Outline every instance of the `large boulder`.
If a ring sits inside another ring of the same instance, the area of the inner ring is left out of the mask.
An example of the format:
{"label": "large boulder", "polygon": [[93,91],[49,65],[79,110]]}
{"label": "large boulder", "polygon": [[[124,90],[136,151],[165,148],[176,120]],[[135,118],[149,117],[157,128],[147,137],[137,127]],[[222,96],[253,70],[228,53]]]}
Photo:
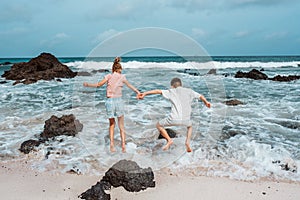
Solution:
{"label": "large boulder", "polygon": [[32,59],[28,62],[23,62],[14,64],[9,71],[5,71],[5,72],[2,76],[9,80],[16,80],[15,84],[20,83],[29,84],[37,82],[39,80],[52,80],[56,78],[71,78],[76,77],[77,73],[70,70],[67,66],[60,63],[56,57],[51,54],[47,53],[42,53],[37,57]]}
{"label": "large boulder", "polygon": [[110,190],[111,186],[116,187],[123,186],[127,191],[132,192],[138,192],[146,189],[149,187],[155,187],[154,174],[151,168],[143,168],[145,169],[140,168],[136,162],[128,160],[120,160],[115,164],[106,172],[104,177],[100,181],[85,192],[80,195],[79,194],[79,198],[89,200],[110,200],[110,194],[105,193],[105,190]]}
{"label": "large boulder", "polygon": [[140,192],[138,191],[144,190],[149,187],[155,187],[154,174],[151,168],[146,168],[144,169],[140,168],[136,162],[127,160],[120,160],[120,161],[113,165],[105,174],[105,175],[102,180],[105,181],[109,182],[112,186],[116,187],[123,186],[127,191],[132,192]]}
{"label": "large boulder", "polygon": [[83,125],[77,120],[73,114],[69,114],[71,115],[64,115],[61,117],[60,118],[56,116],[51,116],[51,118],[45,121],[44,130],[40,135],[42,139],[47,139],[62,135],[73,136],[74,136],[83,129]]}

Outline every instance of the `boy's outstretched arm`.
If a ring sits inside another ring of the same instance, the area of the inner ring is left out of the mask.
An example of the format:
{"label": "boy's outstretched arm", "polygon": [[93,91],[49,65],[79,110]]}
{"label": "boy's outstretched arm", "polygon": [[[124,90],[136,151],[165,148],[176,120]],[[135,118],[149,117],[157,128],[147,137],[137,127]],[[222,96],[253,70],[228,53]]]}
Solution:
{"label": "boy's outstretched arm", "polygon": [[146,95],[155,94],[162,94],[162,91],[157,89],[156,90],[152,90],[142,93],[138,96],[140,98],[138,99],[143,99]]}
{"label": "boy's outstretched arm", "polygon": [[207,101],[205,97],[202,95],[200,95],[199,99],[202,100],[205,105],[209,108],[211,107],[211,103]]}

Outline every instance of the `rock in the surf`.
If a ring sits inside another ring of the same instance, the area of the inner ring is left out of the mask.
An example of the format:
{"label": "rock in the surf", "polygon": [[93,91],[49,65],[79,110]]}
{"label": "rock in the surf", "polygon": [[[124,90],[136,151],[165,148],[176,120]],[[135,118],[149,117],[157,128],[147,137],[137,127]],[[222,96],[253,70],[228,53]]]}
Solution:
{"label": "rock in the surf", "polygon": [[231,99],[233,100],[229,100],[222,102],[229,106],[232,106],[243,105],[244,103],[236,99]]}
{"label": "rock in the surf", "polygon": [[25,154],[27,154],[34,150],[34,148],[39,146],[41,142],[37,140],[29,139],[31,140],[28,140],[22,143],[20,148],[19,150]]}
{"label": "rock in the surf", "polygon": [[80,123],[79,120],[75,119],[75,116],[72,114],[68,115],[64,115],[61,117],[54,116],[54,115],[49,119],[45,121],[44,130],[40,135],[42,139],[47,139],[55,137],[61,135],[74,136],[83,129],[83,124]]}
{"label": "rock in the surf", "polygon": [[[166,130],[170,138],[175,138],[177,135],[176,131],[173,130],[169,128],[166,129]],[[166,139],[160,134],[159,134],[158,139]]]}
{"label": "rock in the surf", "polygon": [[22,83],[27,84],[35,83],[39,80],[52,80],[56,78],[72,78],[76,76],[78,72],[74,72],[65,65],[60,62],[56,57],[49,53],[42,53],[37,57],[32,59],[28,62],[23,62],[14,64],[9,71],[5,71],[5,72],[2,76],[9,80],[13,80],[17,81],[14,84]]}
{"label": "rock in the surf", "polygon": [[258,69],[253,69],[249,72],[245,72],[239,71],[235,74],[235,78],[248,78],[258,80],[267,80],[268,78],[268,76],[260,71],[256,70]]}

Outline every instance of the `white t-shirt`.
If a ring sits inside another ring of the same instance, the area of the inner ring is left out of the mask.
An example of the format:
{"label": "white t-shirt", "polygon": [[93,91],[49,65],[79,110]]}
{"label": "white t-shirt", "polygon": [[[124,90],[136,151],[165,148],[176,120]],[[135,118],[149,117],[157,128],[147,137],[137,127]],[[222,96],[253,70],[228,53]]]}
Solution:
{"label": "white t-shirt", "polygon": [[192,105],[193,99],[199,99],[201,95],[191,89],[182,87],[176,87],[178,88],[174,88],[167,90],[162,90],[162,94],[164,98],[170,100],[171,104],[171,113],[168,118],[172,120],[180,120],[184,121],[186,120],[190,120]]}

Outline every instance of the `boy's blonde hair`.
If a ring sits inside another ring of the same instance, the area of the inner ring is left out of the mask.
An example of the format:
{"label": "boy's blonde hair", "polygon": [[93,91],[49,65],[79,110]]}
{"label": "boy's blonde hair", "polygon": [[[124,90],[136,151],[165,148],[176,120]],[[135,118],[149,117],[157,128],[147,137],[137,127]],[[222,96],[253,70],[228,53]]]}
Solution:
{"label": "boy's blonde hair", "polygon": [[182,84],[181,79],[177,78],[173,78],[170,83],[172,87],[173,86],[175,88],[180,87],[178,86],[182,86]]}
{"label": "boy's blonde hair", "polygon": [[112,72],[116,72],[121,69],[122,69],[122,67],[120,63],[121,59],[120,57],[116,57],[113,64],[112,68]]}

